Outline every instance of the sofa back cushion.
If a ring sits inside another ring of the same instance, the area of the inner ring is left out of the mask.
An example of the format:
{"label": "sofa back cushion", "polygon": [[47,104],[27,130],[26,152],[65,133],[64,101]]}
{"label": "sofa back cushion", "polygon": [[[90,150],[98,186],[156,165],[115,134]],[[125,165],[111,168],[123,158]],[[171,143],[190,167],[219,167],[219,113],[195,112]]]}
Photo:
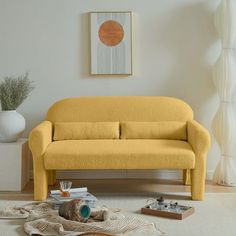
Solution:
{"label": "sofa back cushion", "polygon": [[168,122],[125,122],[121,123],[121,138],[124,139],[163,139],[182,140],[186,140],[187,138],[187,134],[186,122],[166,121]]}
{"label": "sofa back cushion", "polygon": [[54,124],[57,122],[96,122],[131,121],[144,122],[148,121],[152,122],[167,121],[178,121],[185,122],[193,119],[193,112],[189,105],[178,99],[169,97],[149,96],[124,96],[116,97],[110,96],[104,97],[97,96],[93,97],[89,97],[69,98],[59,101],[52,106],[47,113],[46,120],[50,121]]}
{"label": "sofa back cushion", "polygon": [[54,126],[54,139],[55,141],[64,140],[69,140],[90,139],[119,139],[119,122],[56,122]]}

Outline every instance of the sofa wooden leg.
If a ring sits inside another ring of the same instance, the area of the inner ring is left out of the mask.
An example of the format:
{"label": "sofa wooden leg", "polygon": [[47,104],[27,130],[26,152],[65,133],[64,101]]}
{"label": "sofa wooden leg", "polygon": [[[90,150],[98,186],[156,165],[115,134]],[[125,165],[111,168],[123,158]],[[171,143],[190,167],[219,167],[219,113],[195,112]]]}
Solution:
{"label": "sofa wooden leg", "polygon": [[34,200],[38,201],[42,201],[46,199],[47,198],[48,188],[48,179],[47,172],[46,170],[41,168],[42,169],[38,170],[34,168]]}
{"label": "sofa wooden leg", "polygon": [[48,185],[54,185],[56,182],[56,170],[50,170],[46,171],[48,172]]}
{"label": "sofa wooden leg", "polygon": [[203,170],[192,169],[191,172],[191,190],[192,200],[204,200],[205,186],[205,172],[203,167]]}
{"label": "sofa wooden leg", "polygon": [[186,185],[191,185],[191,173],[190,169],[184,169],[183,172],[183,184]]}

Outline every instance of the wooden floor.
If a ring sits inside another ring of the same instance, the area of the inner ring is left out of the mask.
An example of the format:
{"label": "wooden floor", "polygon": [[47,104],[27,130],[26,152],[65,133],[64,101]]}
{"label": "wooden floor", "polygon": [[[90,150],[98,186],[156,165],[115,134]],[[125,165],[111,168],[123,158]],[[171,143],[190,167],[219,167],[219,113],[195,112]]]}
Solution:
{"label": "wooden floor", "polygon": [[[190,192],[190,186],[186,186],[182,184],[181,180],[166,180],[130,179],[118,179],[86,180],[72,180],[73,184],[72,187],[82,187],[87,186],[90,193],[97,194],[143,194],[147,195],[150,194],[167,193]],[[11,200],[33,200],[33,181],[31,180],[26,186],[22,192],[0,192],[0,199]],[[230,187],[215,185],[210,182],[206,182],[206,193],[236,193],[236,187]],[[55,186],[50,186],[49,189],[59,189],[59,179]]]}

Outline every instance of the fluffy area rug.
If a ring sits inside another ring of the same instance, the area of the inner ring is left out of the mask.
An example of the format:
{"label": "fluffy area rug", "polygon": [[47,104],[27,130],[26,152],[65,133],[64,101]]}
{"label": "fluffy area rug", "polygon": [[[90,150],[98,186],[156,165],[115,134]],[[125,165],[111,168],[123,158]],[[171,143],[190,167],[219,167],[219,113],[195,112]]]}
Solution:
{"label": "fluffy area rug", "polygon": [[126,216],[120,213],[120,209],[110,209],[104,206],[101,207],[91,208],[91,213],[90,217],[86,223],[76,221],[68,220],[58,215],[58,210],[54,210],[52,202],[34,202],[19,206],[11,206],[0,210],[0,219],[25,219],[26,221],[23,226],[24,230],[28,235],[57,236],[72,236],[93,234],[94,235],[98,234],[113,235],[138,235],[136,234],[145,235],[155,235],[160,236],[164,235],[162,232],[155,228],[154,224],[143,219],[132,216]]}
{"label": "fluffy area rug", "polygon": [[[152,216],[146,215],[142,215],[140,212],[140,208],[146,204],[146,200],[150,197],[155,197],[155,195],[150,196],[150,195],[145,196],[143,195],[135,196],[131,194],[126,195],[122,194],[110,195],[97,195],[99,200],[98,205],[107,207],[108,208],[117,208],[121,209],[121,214],[126,217],[131,217],[146,223],[159,230],[155,232],[146,232],[139,233],[133,232],[133,235],[161,235],[161,231],[166,233],[163,235],[174,236],[207,236],[211,235],[218,236],[232,236],[236,235],[236,193],[207,193],[205,201],[191,201],[189,197],[184,194],[179,193],[177,194],[172,193],[165,196],[167,200],[177,201],[181,204],[192,206],[195,208],[195,213],[184,220],[176,220]],[[2,219],[0,222],[0,235],[14,236],[18,235],[23,236],[27,236],[24,230],[24,224],[27,223],[25,219]],[[31,202],[19,201],[14,201],[0,200],[0,209],[13,206],[18,206],[18,207]]]}

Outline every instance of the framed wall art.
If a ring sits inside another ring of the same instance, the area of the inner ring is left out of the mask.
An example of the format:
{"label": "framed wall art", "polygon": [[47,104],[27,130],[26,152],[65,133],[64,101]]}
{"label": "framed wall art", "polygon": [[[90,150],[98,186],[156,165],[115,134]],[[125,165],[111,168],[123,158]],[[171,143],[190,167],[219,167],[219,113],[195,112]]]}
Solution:
{"label": "framed wall art", "polygon": [[90,71],[92,75],[132,75],[132,12],[90,12],[90,22],[91,50],[91,69]]}

